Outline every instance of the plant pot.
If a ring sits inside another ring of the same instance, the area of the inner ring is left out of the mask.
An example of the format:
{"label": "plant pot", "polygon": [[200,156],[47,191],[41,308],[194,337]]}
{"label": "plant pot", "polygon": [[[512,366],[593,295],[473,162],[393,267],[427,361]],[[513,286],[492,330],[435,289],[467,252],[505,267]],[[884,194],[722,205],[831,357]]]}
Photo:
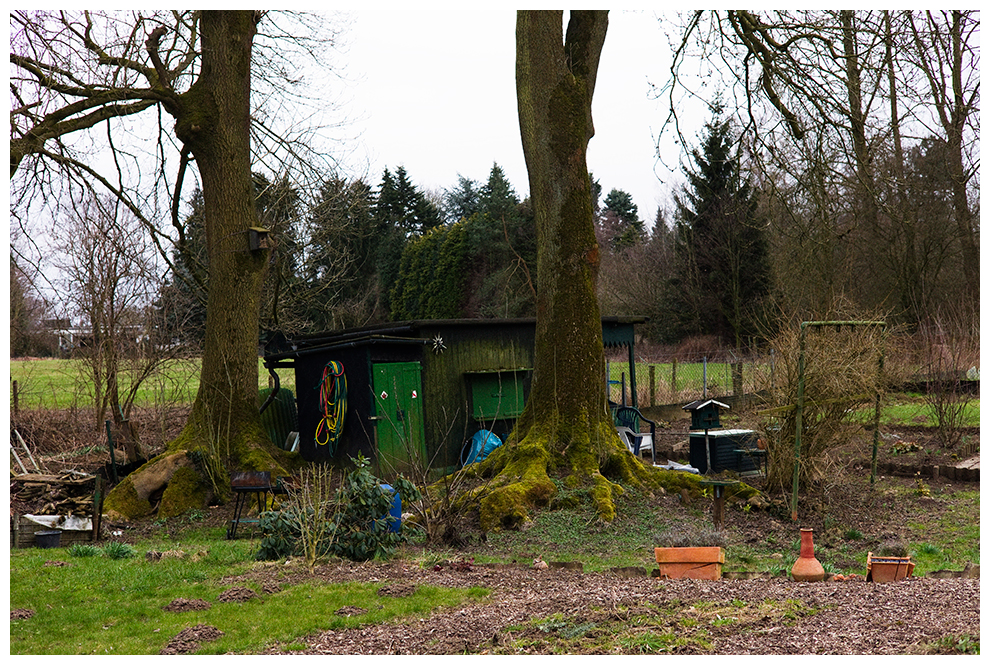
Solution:
{"label": "plant pot", "polygon": [[720,547],[669,547],[667,548],[655,548],[655,556],[659,570],[659,578],[664,579],[677,579],[686,578],[704,580],[716,580],[721,578],[721,569],[725,559],[724,550]]}
{"label": "plant pot", "polygon": [[34,533],[36,547],[41,548],[56,548],[60,547],[61,530],[48,530],[46,531],[39,531]]}
{"label": "plant pot", "polygon": [[825,576],[825,572],[823,567],[819,561],[815,558],[813,540],[813,529],[807,528],[801,528],[801,544],[799,557],[792,568],[791,573],[794,580],[801,582],[818,582],[823,580]]}
{"label": "plant pot", "polygon": [[878,557],[869,552],[867,559],[867,581],[881,583],[897,581],[911,576],[915,565],[909,557]]}

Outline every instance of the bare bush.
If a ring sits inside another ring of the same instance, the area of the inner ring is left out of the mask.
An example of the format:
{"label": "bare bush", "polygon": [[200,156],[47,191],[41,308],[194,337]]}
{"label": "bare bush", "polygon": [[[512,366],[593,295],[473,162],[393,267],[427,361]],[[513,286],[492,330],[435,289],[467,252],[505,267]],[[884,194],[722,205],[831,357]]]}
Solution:
{"label": "bare bush", "polygon": [[[422,448],[416,445],[407,428],[398,423],[392,423],[399,433],[407,462],[401,466],[411,482],[421,493],[413,502],[403,497],[403,512],[412,516],[411,522],[421,529],[428,544],[459,547],[468,542],[470,532],[476,530],[481,497],[492,479],[479,477],[477,470],[480,464],[474,464],[452,469],[438,466],[444,446],[438,446],[433,456],[428,456]],[[437,429],[444,432],[443,439],[447,440],[459,415],[456,411],[450,415],[442,408],[443,420]],[[462,437],[467,438],[467,423]],[[387,469],[395,474],[397,469]]]}
{"label": "bare bush", "polygon": [[[864,426],[850,417],[855,409],[874,406],[885,390],[887,375],[880,370],[886,335],[882,328],[865,326],[847,327],[838,330],[834,327],[814,327],[807,330],[804,376],[804,400],[799,467],[799,485],[806,488],[827,479],[834,463],[829,454],[832,450],[849,442],[855,430]],[[763,425],[768,443],[768,486],[784,491],[792,485],[795,461],[799,383],[800,329],[792,327],[783,330],[775,340],[776,361],[769,371],[763,370],[762,387],[768,419]],[[872,419],[865,426],[872,427]]]}
{"label": "bare bush", "polygon": [[333,468],[326,464],[315,464],[300,470],[298,483],[287,489],[289,498],[288,503],[291,512],[295,517],[295,525],[298,530],[300,545],[306,565],[312,573],[317,561],[328,554],[333,543],[336,532],[337,520],[342,494],[338,492],[341,478],[335,477]]}
{"label": "bare bush", "polygon": [[965,325],[947,320],[938,320],[921,329],[924,364],[921,372],[926,381],[925,401],[935,421],[936,436],[943,448],[954,448],[962,438],[967,410],[973,395],[966,389],[971,381],[978,378],[979,338],[978,323],[973,323],[974,330],[968,329]]}

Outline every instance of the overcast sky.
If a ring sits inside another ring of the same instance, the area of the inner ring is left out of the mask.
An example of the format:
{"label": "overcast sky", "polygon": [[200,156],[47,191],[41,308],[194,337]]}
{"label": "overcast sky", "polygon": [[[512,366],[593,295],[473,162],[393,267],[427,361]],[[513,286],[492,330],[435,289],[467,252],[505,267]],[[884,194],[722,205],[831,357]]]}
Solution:
{"label": "overcast sky", "polygon": [[[422,190],[450,189],[457,185],[457,174],[484,183],[494,162],[501,166],[521,199],[528,194],[528,181],[519,134],[514,77],[515,45],[515,12],[510,10],[470,11],[350,11],[352,21],[345,37],[346,49],[341,58],[353,83],[347,90],[346,113],[355,119],[349,129],[361,132],[356,157],[366,159],[369,184],[379,185],[383,169],[404,166],[411,180]],[[665,100],[651,99],[650,84],[663,85],[668,74],[670,48],[654,12],[612,10],[592,106],[596,133],[589,145],[589,168],[603,188],[603,196],[615,187],[631,193],[642,220],[652,224],[659,203],[670,192],[671,172],[656,158],[656,138],[668,113]],[[705,118],[702,111],[689,118],[686,136],[693,141]],[[677,167],[678,149],[671,140],[666,143],[664,163]]]}

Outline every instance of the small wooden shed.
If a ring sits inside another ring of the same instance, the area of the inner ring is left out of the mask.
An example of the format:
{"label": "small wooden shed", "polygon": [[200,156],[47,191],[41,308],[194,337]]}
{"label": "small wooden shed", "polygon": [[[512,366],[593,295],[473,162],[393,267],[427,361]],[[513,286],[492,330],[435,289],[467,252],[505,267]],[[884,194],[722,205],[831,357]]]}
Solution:
{"label": "small wooden shed", "polygon": [[[308,461],[346,460],[359,454],[376,462],[379,471],[387,474],[424,464],[443,472],[458,467],[463,447],[478,430],[487,429],[505,440],[525,405],[532,376],[536,319],[501,319],[426,320],[397,322],[289,339],[278,333],[266,343],[264,361],[268,369],[292,368],[295,372],[300,454]],[[633,354],[635,324],[646,321],[645,317],[606,317],[602,319],[604,346],[629,348],[631,382],[635,385]],[[346,408],[342,410],[342,426],[335,419],[331,393],[340,391],[346,379]],[[331,390],[325,372],[329,366],[344,375]],[[324,441],[328,422],[339,428],[339,437],[331,444]]]}

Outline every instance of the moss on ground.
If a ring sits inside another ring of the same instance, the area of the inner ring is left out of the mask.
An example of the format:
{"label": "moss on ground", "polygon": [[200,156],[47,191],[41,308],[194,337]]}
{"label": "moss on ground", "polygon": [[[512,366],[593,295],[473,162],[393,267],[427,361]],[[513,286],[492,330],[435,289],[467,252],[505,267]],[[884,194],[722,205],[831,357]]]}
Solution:
{"label": "moss on ground", "polygon": [[142,498],[135,488],[135,483],[140,484],[143,473],[150,473],[154,464],[167,457],[184,453],[196,459],[198,470],[188,467],[173,474],[164,487],[159,513],[164,517],[180,515],[191,509],[206,507],[209,502],[229,495],[229,474],[233,471],[268,471],[274,476],[285,475],[300,463],[300,456],[276,449],[259,423],[243,423],[222,440],[201,417],[194,413],[178,436],[167,444],[165,452],[124,479],[107,494],[104,507],[118,519],[134,519],[150,515],[155,509],[147,497]]}

